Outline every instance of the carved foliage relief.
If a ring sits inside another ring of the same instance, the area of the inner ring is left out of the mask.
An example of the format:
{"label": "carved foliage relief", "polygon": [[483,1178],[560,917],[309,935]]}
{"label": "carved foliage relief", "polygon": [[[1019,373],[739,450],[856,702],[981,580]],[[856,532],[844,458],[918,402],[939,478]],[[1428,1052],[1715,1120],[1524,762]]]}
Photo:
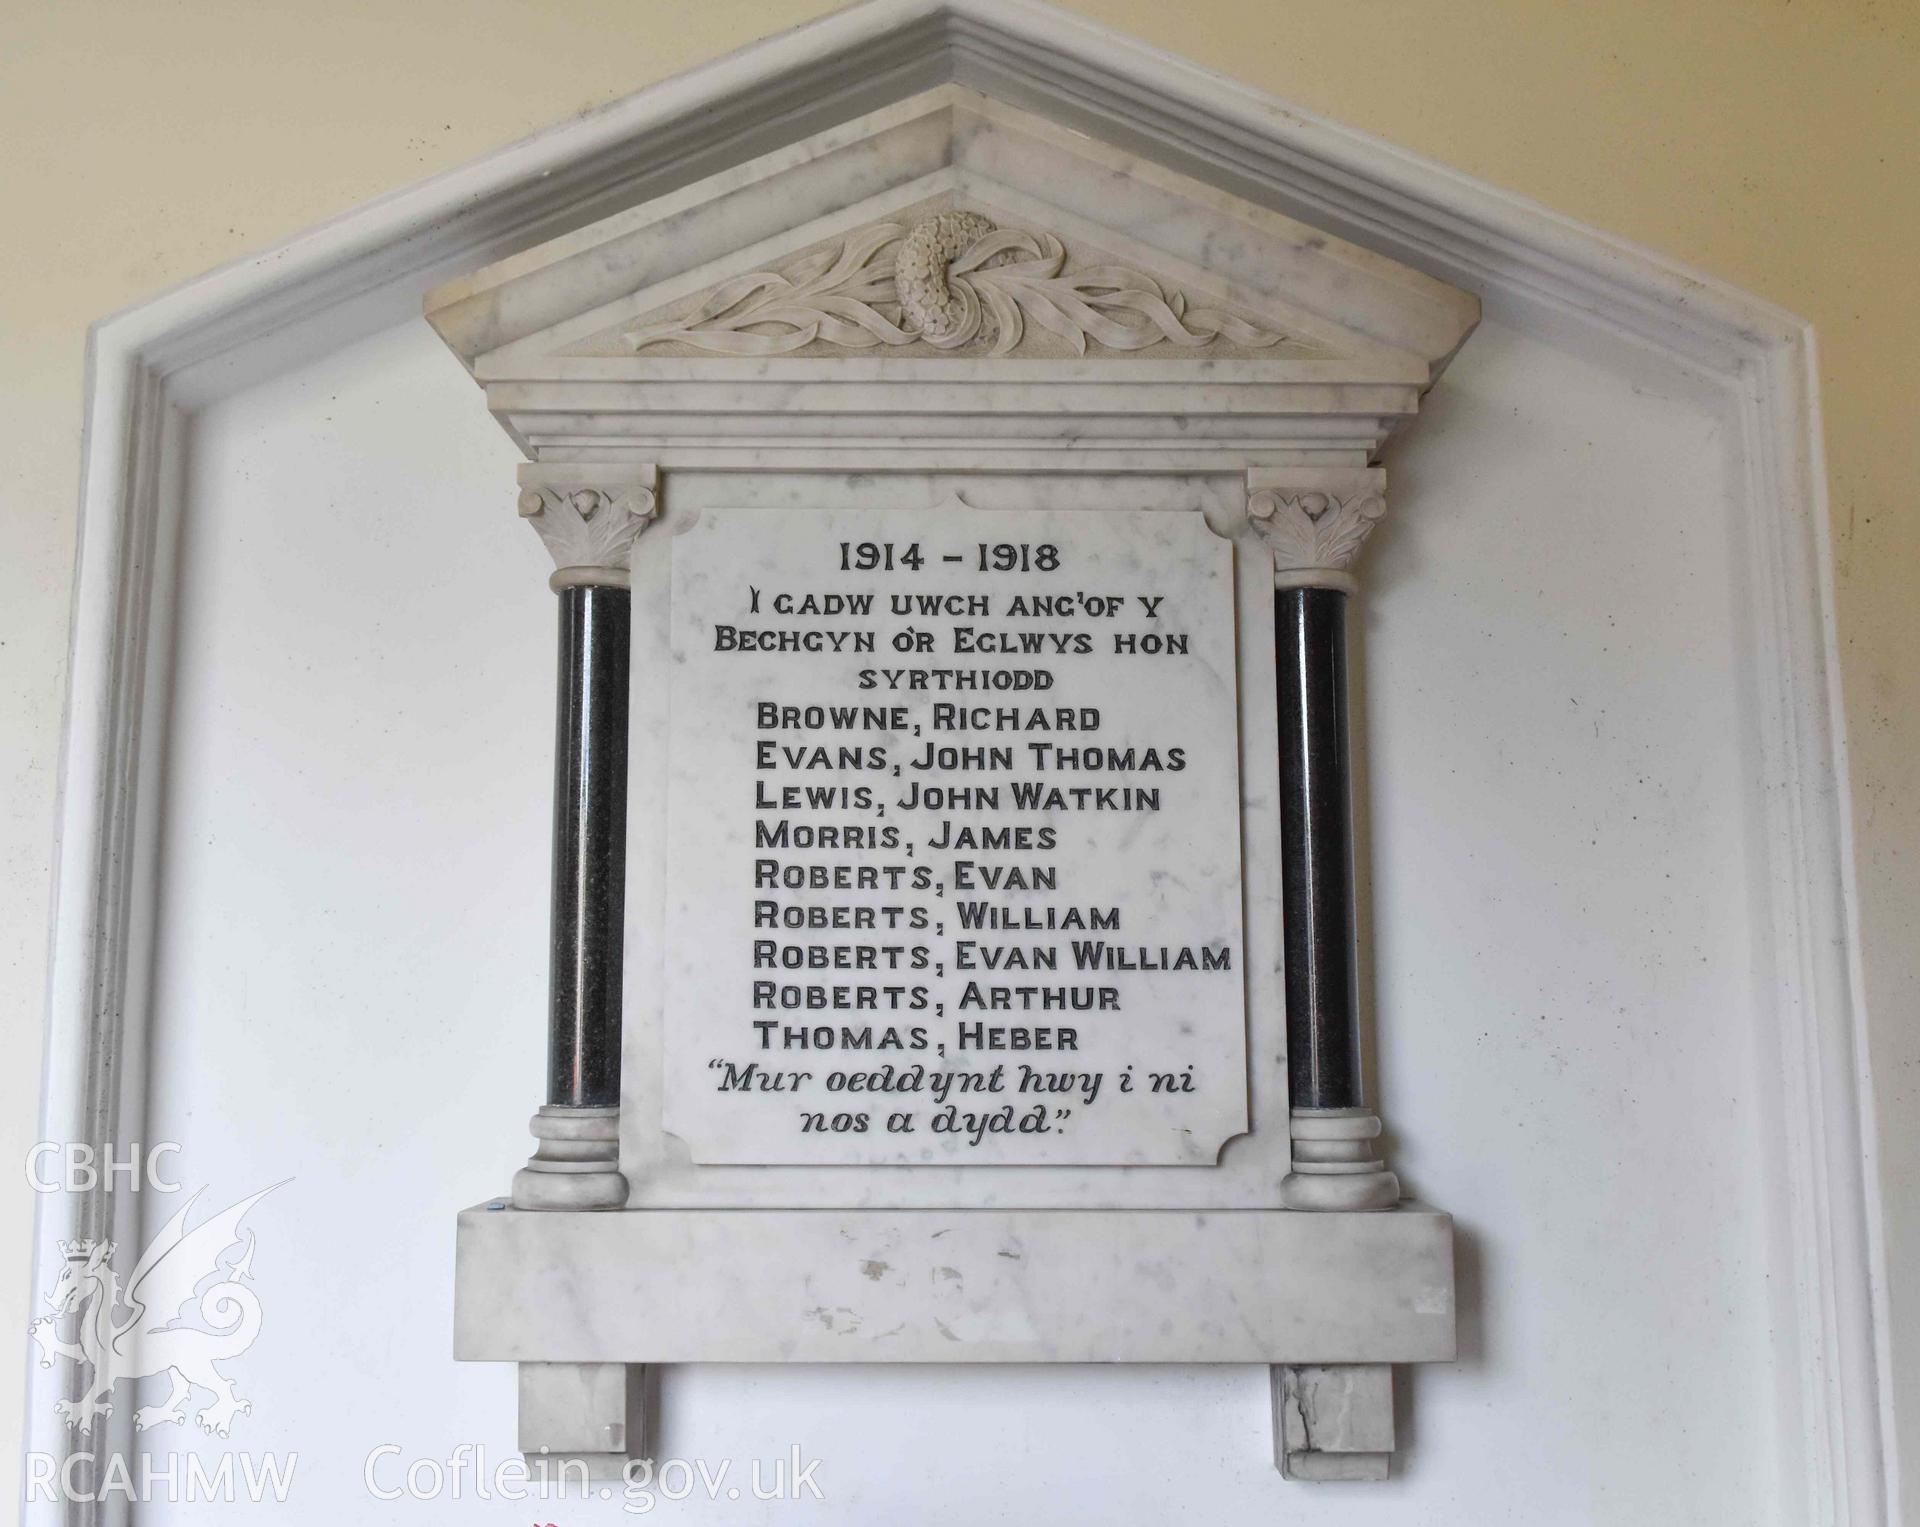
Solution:
{"label": "carved foliage relief", "polygon": [[629,566],[633,543],[657,513],[657,499],[651,490],[635,486],[606,490],[587,488],[567,490],[529,487],[522,491],[517,502],[520,515],[529,521],[547,547],[557,569],[599,568],[624,571]]}
{"label": "carved foliage relief", "polygon": [[672,320],[629,329],[623,337],[636,352],[667,342],[729,356],[775,356],[821,343],[852,349],[923,344],[947,351],[982,342],[993,357],[1012,353],[1032,323],[1084,357],[1090,342],[1123,352],[1164,344],[1197,349],[1220,339],[1244,348],[1265,349],[1288,337],[1218,308],[1189,307],[1186,298],[1143,272],[1115,263],[1069,269],[1065,246],[1051,233],[999,228],[977,212],[947,211],[914,224],[881,223],[859,230],[838,246],[813,252],[781,271],[756,271],[719,284],[693,310]]}
{"label": "carved foliage relief", "polygon": [[1315,491],[1292,494],[1265,488],[1249,495],[1249,517],[1254,528],[1274,552],[1276,572],[1313,571],[1345,572],[1355,559],[1363,542],[1384,514],[1386,501],[1378,492],[1366,491],[1345,496]]}

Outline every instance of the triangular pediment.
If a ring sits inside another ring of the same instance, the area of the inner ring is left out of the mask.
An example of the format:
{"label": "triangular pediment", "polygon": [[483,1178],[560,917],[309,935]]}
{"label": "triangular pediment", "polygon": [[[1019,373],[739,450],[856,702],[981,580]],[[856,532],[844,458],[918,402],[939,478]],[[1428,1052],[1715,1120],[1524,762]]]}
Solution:
{"label": "triangular pediment", "polygon": [[[1030,293],[1019,343],[1005,346],[989,310],[980,346],[895,342],[875,325],[872,345],[834,342],[834,313],[844,311],[845,293],[824,293],[819,353],[872,349],[900,355],[1011,353],[1047,357],[1201,347],[1155,310],[1154,284],[1191,307],[1230,315],[1249,327],[1214,335],[1208,357],[1266,355],[1272,359],[1398,352],[1431,368],[1451,354],[1477,319],[1477,302],[1465,293],[1295,221],[958,86],[943,86],[836,130],[604,220],[442,287],[428,297],[428,317],[479,374],[537,355],[620,357],[632,354],[791,354],[808,349],[782,321],[745,325],[736,303],[706,315],[691,343],[661,333],[637,346],[632,337],[704,308],[728,284],[756,275],[827,274],[846,242],[893,223],[908,231],[946,211],[968,211],[1023,240],[990,256],[1007,278],[966,282],[980,293]],[[1067,316],[1103,291],[1098,278],[1115,269],[1148,281],[1123,281],[1092,314],[1146,334],[1158,316],[1170,339],[1102,344],[1100,323],[1046,328],[1050,295]],[[889,262],[906,243],[904,235],[868,252],[867,274],[890,286]],[[741,300],[772,308],[776,291],[764,287]],[[869,305],[894,310],[896,293]],[[1045,269],[1057,243],[1058,270]],[[1095,285],[1073,280],[1092,270]]]}
{"label": "triangular pediment", "polygon": [[1078,360],[1093,357],[1331,360],[1348,353],[1346,336],[1312,315],[1240,289],[1129,238],[1002,189],[971,184],[942,188],[960,177],[941,171],[927,180],[657,285],[521,342],[501,363],[535,357],[833,357]]}
{"label": "triangular pediment", "polygon": [[[1231,407],[1269,419],[1323,415],[1355,421],[1339,441],[1366,451],[1406,414],[1478,319],[1471,295],[1212,184],[959,85],[946,84],[784,146],[494,264],[429,294],[426,316],[489,391],[490,406],[532,455],[558,456],[571,442],[641,444],[640,431],[692,427],[661,395],[590,390],[718,381],[846,386],[913,381],[1049,384],[1067,390],[1098,380],[1252,388]],[[913,410],[905,400],[875,397],[850,406],[860,419]],[[741,429],[771,395],[750,404],[717,406]],[[1073,415],[1083,400],[1056,390],[1045,407]],[[1172,399],[1151,406],[1169,420],[1183,411]]]}

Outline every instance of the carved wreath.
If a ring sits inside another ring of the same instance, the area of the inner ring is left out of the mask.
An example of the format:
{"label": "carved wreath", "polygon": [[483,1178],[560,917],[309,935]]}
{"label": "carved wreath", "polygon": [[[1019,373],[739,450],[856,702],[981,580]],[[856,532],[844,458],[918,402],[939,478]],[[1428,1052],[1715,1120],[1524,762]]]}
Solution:
{"label": "carved wreath", "polygon": [[1183,294],[1166,292],[1150,275],[1108,264],[1064,273],[1065,247],[1052,234],[1000,229],[976,212],[948,211],[911,227],[883,222],[852,234],[841,247],[810,254],[784,273],[760,270],[721,284],[685,317],[632,330],[624,336],[634,349],[672,342],[731,356],[761,356],[793,352],[818,341],[850,348],[926,343],[940,349],[959,348],[993,331],[992,356],[1007,355],[1018,345],[1029,320],[1058,336],[1083,357],[1089,337],[1114,350],[1137,350],[1162,342],[1196,348],[1221,337],[1246,348],[1267,348],[1286,337],[1221,310],[1187,307]]}

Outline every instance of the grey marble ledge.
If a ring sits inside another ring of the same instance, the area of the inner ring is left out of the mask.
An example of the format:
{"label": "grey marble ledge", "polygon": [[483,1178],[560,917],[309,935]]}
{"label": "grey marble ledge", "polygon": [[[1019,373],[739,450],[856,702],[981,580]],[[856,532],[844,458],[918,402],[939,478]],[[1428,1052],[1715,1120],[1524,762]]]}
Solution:
{"label": "grey marble ledge", "polygon": [[1384,1214],[1308,1214],[1280,1210],[1178,1211],[1032,1210],[630,1210],[612,1213],[535,1213],[477,1207],[459,1216],[454,1355],[461,1360],[573,1362],[1145,1362],[1385,1363],[1450,1360],[1455,1350],[1451,1217],[1412,1202]]}

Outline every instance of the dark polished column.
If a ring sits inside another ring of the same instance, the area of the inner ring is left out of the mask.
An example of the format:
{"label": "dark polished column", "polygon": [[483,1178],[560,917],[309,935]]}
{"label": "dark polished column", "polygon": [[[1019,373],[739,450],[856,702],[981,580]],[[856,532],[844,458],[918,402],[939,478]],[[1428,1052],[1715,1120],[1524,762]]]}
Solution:
{"label": "dark polished column", "polygon": [[621,1074],[631,596],[630,561],[633,543],[655,512],[654,468],[539,464],[521,468],[520,511],[541,535],[557,567],[549,582],[558,597],[559,635],[555,741],[546,1102],[530,1124],[539,1148],[514,1180],[512,1202],[519,1209],[607,1209],[625,1206],[629,1186],[618,1168]]}
{"label": "dark polished column", "polygon": [[559,589],[559,661],[554,790],[547,1103],[577,1107],[618,1106],[620,1082],[627,773],[628,694],[631,593],[626,589],[587,585]]}
{"label": "dark polished column", "polygon": [[1384,474],[1375,469],[1261,469],[1250,476],[1249,523],[1274,552],[1277,732],[1281,819],[1282,913],[1292,1169],[1280,1188],[1288,1207],[1313,1210],[1378,1210],[1399,1202],[1398,1180],[1373,1153],[1381,1122],[1366,1106],[1359,1024],[1346,631],[1349,597],[1358,589],[1349,568],[1384,507]]}
{"label": "dark polished column", "polygon": [[1282,841],[1283,940],[1291,1102],[1302,1109],[1356,1108],[1363,1105],[1357,1002],[1357,957],[1355,944],[1345,630],[1347,594],[1327,587],[1294,587],[1275,590],[1275,627]]}

